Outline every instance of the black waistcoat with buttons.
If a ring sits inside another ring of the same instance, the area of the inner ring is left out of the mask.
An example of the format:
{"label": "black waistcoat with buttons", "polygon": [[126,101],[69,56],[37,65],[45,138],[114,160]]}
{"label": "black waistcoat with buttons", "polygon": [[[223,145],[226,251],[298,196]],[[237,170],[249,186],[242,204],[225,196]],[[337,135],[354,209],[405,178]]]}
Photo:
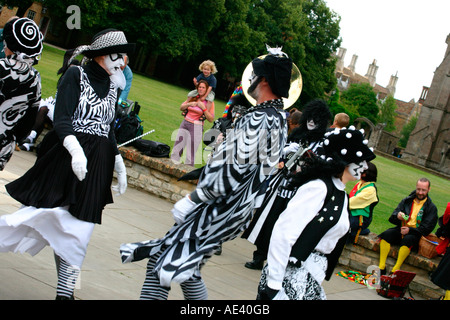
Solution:
{"label": "black waistcoat with buttons", "polygon": [[[297,262],[293,265],[300,267],[302,262],[306,260],[316,247],[325,234],[339,221],[347,195],[345,191],[337,189],[330,177],[323,180],[327,187],[327,194],[322,208],[308,224],[303,231],[292,248],[290,256],[295,258]],[[328,255],[326,255],[328,259],[328,270],[335,267],[338,258],[343,248],[342,241],[345,245],[345,241],[341,239],[333,252]],[[347,234],[345,238],[346,241]]]}

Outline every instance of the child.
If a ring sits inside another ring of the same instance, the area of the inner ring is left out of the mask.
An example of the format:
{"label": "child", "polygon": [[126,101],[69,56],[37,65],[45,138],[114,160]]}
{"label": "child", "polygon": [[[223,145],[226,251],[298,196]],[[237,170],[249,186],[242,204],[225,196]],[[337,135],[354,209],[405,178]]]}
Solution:
{"label": "child", "polygon": [[[205,80],[208,82],[209,88],[207,92],[207,109],[210,110],[212,103],[215,98],[215,91],[217,83],[217,80],[213,74],[217,73],[217,69],[214,62],[210,60],[205,60],[200,64],[199,69],[202,73],[200,73],[197,77],[193,78],[193,82],[196,88],[200,80]],[[194,97],[198,95],[197,89],[190,91],[187,97]]]}

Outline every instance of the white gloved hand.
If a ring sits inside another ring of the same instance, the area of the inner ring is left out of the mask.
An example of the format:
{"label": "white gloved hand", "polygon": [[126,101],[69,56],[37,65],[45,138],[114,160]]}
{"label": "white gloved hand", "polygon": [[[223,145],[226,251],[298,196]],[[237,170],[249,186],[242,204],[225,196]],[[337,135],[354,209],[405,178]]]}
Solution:
{"label": "white gloved hand", "polygon": [[117,175],[118,184],[112,187],[113,190],[117,192],[116,195],[120,195],[124,193],[125,193],[127,186],[127,180],[126,167],[125,167],[123,159],[120,154],[119,154],[115,156],[115,161],[114,170],[116,171]]}
{"label": "white gloved hand", "polygon": [[183,223],[185,218],[187,214],[191,212],[192,210],[196,205],[189,197],[187,194],[184,198],[175,203],[175,204],[172,210],[173,217],[176,223],[179,224]]}
{"label": "white gloved hand", "polygon": [[285,156],[291,153],[295,153],[299,148],[299,145],[300,144],[292,142],[294,143],[291,143],[283,149],[284,154]]}
{"label": "white gloved hand", "polygon": [[78,179],[80,181],[84,180],[87,172],[87,159],[82,148],[77,139],[74,135],[69,135],[64,138],[63,145],[68,151],[72,158],[71,165],[72,165],[72,169],[74,173]]}

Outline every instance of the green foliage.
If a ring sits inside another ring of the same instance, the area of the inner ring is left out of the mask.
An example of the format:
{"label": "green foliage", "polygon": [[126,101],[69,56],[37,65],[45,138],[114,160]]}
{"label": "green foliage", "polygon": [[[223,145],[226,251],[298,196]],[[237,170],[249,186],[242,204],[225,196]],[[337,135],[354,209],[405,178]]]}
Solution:
{"label": "green foliage", "polygon": [[408,123],[403,126],[401,133],[401,137],[399,140],[399,145],[404,148],[406,147],[411,133],[414,129],[416,125],[417,121],[417,116],[413,116]]}
{"label": "green foliage", "polygon": [[324,98],[324,94],[333,90],[336,86],[337,81],[334,73],[336,64],[335,58],[332,58],[332,54],[339,48],[341,41],[339,37],[340,27],[339,29],[340,17],[328,8],[323,0],[315,0],[311,1],[304,1],[302,10],[304,14],[302,17],[307,23],[306,33],[301,33],[299,40],[304,47],[304,57],[299,57],[298,66],[302,72],[304,87],[300,100],[304,103],[315,98]]}
{"label": "green foliage", "polygon": [[334,93],[331,96],[328,102],[333,118],[336,114],[341,113],[346,113],[349,117],[349,123],[352,124],[358,116],[358,114],[354,112],[340,103],[340,93],[339,89],[336,88]]}
{"label": "green foliage", "polygon": [[359,83],[357,84],[351,84],[348,90],[344,91],[341,96],[340,102],[351,112],[357,114],[362,117],[365,117],[371,121],[374,125],[378,123],[378,116],[379,110],[378,108],[376,95],[371,85],[367,83]]}
{"label": "green foliage", "polygon": [[[91,35],[103,29],[113,27],[124,31],[129,42],[137,43],[136,57],[139,61],[134,64],[139,72],[150,72],[161,57],[166,62],[173,61],[180,65],[179,71],[165,78],[174,83],[179,83],[184,66],[198,66],[199,62],[208,59],[214,60],[219,69],[218,80],[224,75],[232,77],[239,80],[246,65],[257,56],[266,54],[265,45],[281,46],[299,68],[303,77],[303,90],[299,103],[305,103],[314,98],[323,98],[325,92],[329,92],[335,87],[336,81],[334,74],[335,62],[332,55],[340,45],[339,32],[340,18],[327,7],[324,0],[277,0],[269,1],[235,0],[231,1],[219,0],[214,1],[192,0],[113,0],[80,0],[75,3],[80,7],[82,32]],[[69,5],[74,4],[72,0],[45,0],[45,5],[55,17],[69,17],[65,10]]]}
{"label": "green foliage", "polygon": [[394,97],[390,94],[385,100],[384,102],[379,101],[378,104],[380,112],[379,116],[378,121],[386,124],[385,128],[383,129],[387,131],[387,132],[391,132],[395,130],[396,128],[394,124],[395,120],[395,111],[397,107]]}

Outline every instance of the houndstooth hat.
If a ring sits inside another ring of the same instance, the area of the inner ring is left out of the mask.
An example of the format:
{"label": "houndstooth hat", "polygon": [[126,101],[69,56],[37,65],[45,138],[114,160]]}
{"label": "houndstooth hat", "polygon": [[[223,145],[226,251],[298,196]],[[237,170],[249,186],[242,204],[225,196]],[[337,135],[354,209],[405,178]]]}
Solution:
{"label": "houndstooth hat", "polygon": [[5,24],[3,32],[3,37],[6,44],[6,47],[16,54],[22,54],[31,58],[41,54],[43,48],[42,39],[43,41],[43,36],[35,22],[28,18],[15,18]]}
{"label": "houndstooth hat", "polygon": [[93,41],[88,50],[83,53],[90,58],[97,56],[105,55],[113,53],[126,53],[128,54],[134,52],[135,47],[135,43],[128,43],[124,33],[121,31],[114,29],[107,29],[100,32],[93,37]]}
{"label": "houndstooth hat", "polygon": [[68,62],[68,64],[77,56],[80,54],[84,54],[87,58],[93,58],[99,56],[106,55],[114,53],[124,53],[129,54],[134,52],[135,47],[135,43],[128,43],[124,33],[118,29],[106,29],[96,34],[93,38],[91,45],[84,45],[76,48],[73,52],[71,57]]}

